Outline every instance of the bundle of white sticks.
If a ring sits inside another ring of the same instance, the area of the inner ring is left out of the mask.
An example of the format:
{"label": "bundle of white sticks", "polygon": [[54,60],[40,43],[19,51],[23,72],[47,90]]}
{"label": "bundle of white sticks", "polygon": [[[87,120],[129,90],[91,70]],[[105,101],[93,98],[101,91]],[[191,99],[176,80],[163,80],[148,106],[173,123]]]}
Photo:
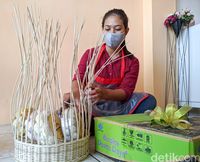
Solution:
{"label": "bundle of white sticks", "polygon": [[[58,69],[58,62],[62,44],[66,33],[66,30],[62,36],[61,33],[61,26],[58,22],[54,25],[53,21],[46,20],[45,24],[42,23],[42,19],[36,10],[30,7],[27,8],[27,19],[23,21],[21,20],[19,11],[15,6],[15,27],[19,44],[21,56],[21,67],[20,72],[14,91],[12,102],[12,119],[14,134],[16,140],[28,143],[44,145],[55,144],[62,142],[70,142],[89,136],[90,132],[90,126],[92,110],[92,103],[89,94],[85,92],[89,90],[90,85],[94,83],[96,78],[106,66],[122,58],[118,53],[125,47],[120,44],[110,57],[98,71],[95,71],[95,67],[99,52],[103,43],[103,37],[99,37],[94,49],[90,51],[90,56],[83,79],[80,78],[78,67],[78,49],[80,37],[83,27],[83,23],[77,27],[79,25],[75,25],[74,30],[73,53],[73,57],[70,80],[72,80],[74,74],[76,75],[80,96],[80,102],[78,108],[72,92],[70,95],[69,109],[64,109],[62,94],[60,83],[60,75]],[[71,92],[73,91],[72,86],[71,87]],[[123,57],[129,56],[128,54]]]}

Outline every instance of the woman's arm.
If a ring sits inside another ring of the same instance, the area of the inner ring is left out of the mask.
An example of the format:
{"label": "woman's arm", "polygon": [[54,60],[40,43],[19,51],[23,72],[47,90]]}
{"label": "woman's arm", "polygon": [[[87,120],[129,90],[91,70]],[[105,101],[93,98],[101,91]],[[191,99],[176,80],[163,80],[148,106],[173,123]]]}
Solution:
{"label": "woman's arm", "polygon": [[[77,80],[73,80],[72,83],[72,90],[75,101],[77,105],[79,104],[80,100],[80,94],[78,86]],[[70,93],[65,93],[63,97],[63,100],[65,108],[69,107],[70,99]]]}
{"label": "woman's arm", "polygon": [[[74,95],[75,100],[80,100],[80,94],[78,86],[77,80],[73,80],[72,83],[73,97]],[[65,93],[63,97],[64,102],[70,102],[70,93]]]}
{"label": "woman's arm", "polygon": [[73,80],[72,83],[72,87],[73,95],[75,100],[80,101],[80,94],[77,80]]}
{"label": "woman's arm", "polygon": [[106,100],[121,101],[125,100],[127,96],[126,95],[125,91],[122,89],[112,89],[104,88],[97,86],[93,86],[89,92],[91,99],[93,102],[94,103],[95,103],[101,100]]}
{"label": "woman's arm", "polygon": [[[78,66],[80,79],[82,80],[85,74],[86,68],[86,66],[88,59],[89,54],[91,54],[93,50],[92,48],[91,50],[89,49],[87,50],[86,50],[81,59]],[[75,100],[78,101],[80,100],[80,95],[79,91],[78,86],[76,75],[74,75],[72,83],[72,89]],[[65,104],[63,105],[68,106],[68,104],[67,104],[70,100],[70,95],[71,91],[70,93],[65,93],[63,97],[63,100]]]}

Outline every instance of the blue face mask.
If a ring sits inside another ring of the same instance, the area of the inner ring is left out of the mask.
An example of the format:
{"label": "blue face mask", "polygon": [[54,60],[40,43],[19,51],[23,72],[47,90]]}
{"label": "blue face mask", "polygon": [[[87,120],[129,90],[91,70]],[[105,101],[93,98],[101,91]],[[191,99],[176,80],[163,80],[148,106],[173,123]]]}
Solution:
{"label": "blue face mask", "polygon": [[109,46],[111,48],[117,48],[122,41],[123,41],[125,37],[125,33],[113,33],[109,32],[104,35],[104,40],[107,46]]}

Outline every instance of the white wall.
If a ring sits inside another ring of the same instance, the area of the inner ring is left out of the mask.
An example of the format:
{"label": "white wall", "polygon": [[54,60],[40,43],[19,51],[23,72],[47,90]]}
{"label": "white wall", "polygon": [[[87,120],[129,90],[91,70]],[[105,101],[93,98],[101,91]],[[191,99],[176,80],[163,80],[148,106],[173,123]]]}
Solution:
{"label": "white wall", "polygon": [[152,15],[152,0],[143,0],[143,52],[144,58],[145,58],[143,62],[144,62],[144,91],[149,93],[154,94],[154,88],[153,79],[154,75],[153,68],[153,40],[152,42],[153,35],[152,30],[153,32]]}
{"label": "white wall", "polygon": [[[199,24],[189,28],[189,37],[188,39],[188,35],[187,31],[184,31],[182,36],[181,39],[180,48],[183,49],[183,45],[185,49],[186,50],[181,50],[179,54],[179,58],[183,58],[179,60],[179,77],[180,81],[179,86],[179,95],[180,105],[183,105],[188,103],[189,100],[189,105],[193,107],[200,108],[200,85],[199,87],[200,80],[200,76],[198,73],[200,70],[200,66],[199,62],[200,58],[200,48],[199,44],[200,40],[200,24]],[[189,43],[190,45],[188,51],[188,46],[185,42],[189,39]],[[185,66],[185,70],[184,72],[183,66],[181,66],[181,60],[183,65]],[[185,56],[185,60],[183,59],[184,57],[182,56]]]}
{"label": "white wall", "polygon": [[18,44],[17,39],[12,21],[12,14],[13,10],[12,1],[18,4],[22,13],[25,14],[24,10],[28,2],[36,2],[37,6],[41,9],[41,12],[44,18],[52,18],[61,22],[63,29],[68,27],[68,31],[63,46],[61,54],[61,62],[62,84],[63,92],[69,91],[70,75],[70,70],[72,55],[73,26],[73,21],[76,16],[80,19],[84,18],[86,21],[83,33],[80,41],[80,56],[88,48],[93,47],[97,40],[97,38],[101,31],[101,20],[106,11],[115,8],[120,8],[124,9],[127,14],[129,18],[129,26],[130,28],[127,39],[129,51],[133,52],[140,61],[140,73],[137,88],[138,92],[143,90],[143,30],[142,25],[143,25],[142,0],[126,0],[126,2],[123,0],[79,0],[61,0],[57,1],[53,0],[35,0],[31,1],[23,0],[0,0],[0,70],[0,77],[1,75],[0,84],[0,125],[5,124],[10,122],[10,103],[12,95],[13,87],[19,71],[20,60],[20,56]]}
{"label": "white wall", "polygon": [[166,32],[167,34],[166,28],[163,23],[166,18],[169,14],[174,13],[176,9],[176,1],[174,0],[152,0],[152,21],[153,29],[152,27],[153,37],[153,63],[154,77],[153,75],[154,85],[154,93],[157,99],[158,103],[159,106],[164,107],[165,95],[165,83],[166,60],[167,36]]}
{"label": "white wall", "polygon": [[175,12],[176,8],[176,0],[143,0],[143,38],[144,36],[143,41],[144,61],[143,59],[144,65],[144,91],[154,94],[157,100],[157,104],[162,107],[164,106],[165,92],[165,76],[166,56],[166,46],[167,44],[166,39],[167,41],[166,34],[166,29],[163,23],[166,17],[170,14]]}
{"label": "white wall", "polygon": [[[190,49],[189,53],[190,57],[190,73],[189,82],[190,80],[189,89],[189,97],[190,105],[194,107],[200,107],[200,99],[199,90],[200,92],[199,83],[200,79],[196,72],[200,70],[199,61],[200,48],[199,44],[200,40],[200,0],[177,0],[177,10],[188,9],[192,10],[190,11],[194,14],[195,24],[197,25],[190,27]],[[180,100],[184,101],[183,102],[179,103],[183,105],[187,99],[186,100],[183,94],[184,90],[184,89],[181,83],[183,82],[180,82],[180,88],[179,86],[180,92]]]}
{"label": "white wall", "polygon": [[[140,70],[139,79],[137,85],[137,91],[145,91],[153,93],[156,97],[158,101],[158,105],[163,106],[164,96],[165,66],[166,44],[166,31],[163,22],[167,15],[174,12],[176,7],[175,0],[125,0],[100,0],[61,0],[57,1],[53,0],[33,0],[36,1],[42,12],[44,17],[59,19],[63,28],[68,27],[68,31],[61,54],[61,67],[63,91],[68,91],[70,79],[69,78],[70,67],[72,55],[73,20],[76,14],[79,18],[84,17],[86,21],[86,24],[82,36],[80,46],[80,56],[85,49],[91,47],[97,39],[98,34],[100,30],[101,22],[102,17],[107,10],[114,8],[121,8],[125,10],[130,20],[130,30],[127,39],[128,45],[128,49],[138,57],[140,62]],[[10,122],[9,118],[10,110],[10,102],[12,94],[12,90],[19,70],[20,55],[17,40],[12,22],[12,0],[0,0],[0,58],[0,73],[1,77],[0,82],[0,125],[5,124]],[[14,0],[22,9],[21,11],[23,12],[27,3],[27,0]]]}
{"label": "white wall", "polygon": [[186,8],[191,10],[191,11],[195,16],[195,20],[196,24],[199,24],[200,22],[200,0],[177,0],[177,9],[178,11],[183,9],[187,9]]}

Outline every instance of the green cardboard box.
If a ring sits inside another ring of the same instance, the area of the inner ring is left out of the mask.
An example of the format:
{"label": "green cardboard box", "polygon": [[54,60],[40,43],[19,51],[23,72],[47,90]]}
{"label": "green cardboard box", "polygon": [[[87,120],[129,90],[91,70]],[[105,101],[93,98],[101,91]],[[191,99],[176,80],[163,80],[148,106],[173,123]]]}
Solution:
{"label": "green cardboard box", "polygon": [[200,120],[194,118],[192,119],[193,127],[188,130],[181,130],[169,128],[163,128],[162,126],[150,124],[150,117],[144,114],[137,114],[133,115],[127,115],[104,117],[99,117],[95,118],[95,130],[96,150],[101,153],[114,158],[125,161],[151,162],[152,161],[181,161],[184,159],[193,158],[193,160],[197,160],[200,156]]}

